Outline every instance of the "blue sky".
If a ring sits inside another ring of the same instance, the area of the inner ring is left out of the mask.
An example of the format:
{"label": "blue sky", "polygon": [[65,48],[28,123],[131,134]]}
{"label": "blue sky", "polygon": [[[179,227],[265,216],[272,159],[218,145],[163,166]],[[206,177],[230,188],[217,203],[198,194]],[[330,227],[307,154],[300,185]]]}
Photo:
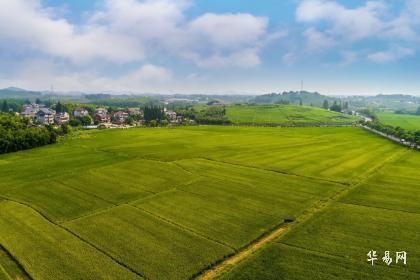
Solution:
{"label": "blue sky", "polygon": [[305,89],[332,95],[394,93],[420,94],[419,74],[420,0],[389,1],[331,0],[228,0],[99,0],[95,1],[75,0],[2,0],[0,7],[0,87],[14,86],[45,91],[52,86],[59,91],[177,93],[256,94],[299,89],[303,79]]}

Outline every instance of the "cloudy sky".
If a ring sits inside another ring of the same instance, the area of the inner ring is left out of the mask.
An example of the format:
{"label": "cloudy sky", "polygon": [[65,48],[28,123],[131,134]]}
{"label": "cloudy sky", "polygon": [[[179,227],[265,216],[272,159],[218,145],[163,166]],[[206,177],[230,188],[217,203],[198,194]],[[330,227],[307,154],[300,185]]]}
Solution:
{"label": "cloudy sky", "polygon": [[99,0],[0,0],[0,87],[15,86],[30,89],[45,90],[53,86],[56,91],[105,91],[169,93],[261,93],[300,89],[301,79],[306,90],[316,90],[325,94],[362,94],[397,93],[420,94],[420,0],[379,1],[343,0]]}

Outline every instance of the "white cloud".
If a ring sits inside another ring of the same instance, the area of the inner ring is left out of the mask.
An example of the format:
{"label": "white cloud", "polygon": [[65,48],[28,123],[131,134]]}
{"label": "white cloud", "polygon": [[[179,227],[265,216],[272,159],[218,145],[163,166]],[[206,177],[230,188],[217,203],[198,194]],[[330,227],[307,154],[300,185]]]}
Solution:
{"label": "white cloud", "polygon": [[393,47],[388,50],[372,53],[368,55],[368,59],[375,62],[382,63],[386,63],[391,62],[408,57],[415,55],[415,50],[410,48],[398,47]]}
{"label": "white cloud", "polygon": [[[350,8],[345,6],[338,1],[330,0],[302,0],[298,6],[296,13],[296,20],[304,25],[305,30],[303,35],[307,45],[306,51],[316,51],[336,48],[341,54],[343,61],[340,65],[347,65],[352,63],[362,56],[368,56],[369,60],[380,63],[397,60],[413,55],[420,38],[418,32],[420,25],[420,0],[405,0],[401,10],[392,10],[390,5],[385,1],[367,1],[358,6]],[[395,46],[386,51],[375,51],[377,43],[384,43]],[[365,50],[354,46],[360,41],[369,42]],[[401,47],[411,44],[411,48]]]}
{"label": "white cloud", "polygon": [[250,48],[233,52],[228,55],[223,55],[219,53],[216,53],[208,57],[203,57],[196,53],[185,54],[189,59],[193,61],[199,66],[205,68],[210,68],[228,66],[237,66],[245,68],[255,67],[261,63],[259,52],[259,48]]}
{"label": "white cloud", "polygon": [[0,87],[6,87],[12,85],[18,85],[24,88],[39,90],[44,90],[53,85],[56,90],[61,91],[69,90],[80,91],[88,90],[93,91],[109,90],[122,91],[144,92],[148,91],[153,92],[164,90],[166,86],[174,81],[172,72],[168,69],[154,64],[144,64],[138,68],[119,75],[104,75],[94,71],[79,69],[69,69],[66,64],[61,63],[57,63],[43,59],[36,59],[32,60],[26,60],[21,63],[17,72],[13,77],[0,79]]}
{"label": "white cloud", "polygon": [[268,23],[268,19],[247,14],[219,14],[207,13],[190,22],[189,27],[192,34],[201,41],[202,38],[206,44],[210,44],[217,49],[239,49],[245,46],[255,45],[260,40],[265,37]]}
{"label": "white cloud", "polygon": [[352,9],[347,8],[334,1],[318,0],[304,0],[299,6],[296,13],[297,20],[306,23],[311,23],[323,21],[330,24],[330,26],[327,32],[341,37],[351,41],[367,38],[371,36],[375,36],[383,32],[384,24],[380,16],[386,9],[385,4],[381,1],[369,1],[363,6]]}
{"label": "white cloud", "polygon": [[50,9],[46,9],[42,7],[39,1],[33,0],[29,1],[19,0],[5,0],[1,2],[0,17],[0,43],[4,47],[9,47],[11,51],[18,49],[26,50],[31,49],[54,56],[67,58],[78,62],[95,57],[108,59],[112,61],[127,61],[139,59],[143,57],[142,51],[133,39],[121,34],[111,34],[105,29],[98,26],[84,26],[79,28],[62,19],[55,19]]}
{"label": "white cloud", "polygon": [[312,27],[305,30],[304,35],[306,39],[307,43],[307,49],[310,51],[321,51],[332,47],[337,44],[336,43],[334,39],[321,32]]}
{"label": "white cloud", "polygon": [[420,24],[420,2],[417,0],[405,0],[403,8],[399,13],[392,15],[386,1],[367,1],[364,5],[354,8],[348,8],[340,4],[336,1],[328,0],[305,0],[300,3],[296,12],[296,17],[297,21],[308,24],[315,24],[322,23],[326,25],[324,32],[330,35],[334,35],[344,41],[355,41],[372,38],[393,40],[397,39],[408,40],[418,40],[419,38],[417,31]]}
{"label": "white cloud", "polygon": [[[232,14],[218,14],[208,13],[191,20],[186,19],[185,13],[191,2],[186,0],[105,0],[97,10],[91,14],[86,22],[80,25],[75,25],[62,18],[52,10],[42,6],[40,0],[3,0],[0,5],[0,43],[0,47],[6,48],[10,51],[23,50],[34,50],[55,57],[68,59],[79,64],[88,63],[97,58],[115,63],[140,62],[148,58],[167,56],[176,57],[183,59],[190,58],[199,65],[212,66],[233,66],[248,67],[257,65],[259,61],[259,50],[265,45],[260,42],[267,42],[271,35],[268,31],[268,19],[244,13]],[[218,61],[215,63],[204,63],[207,61]]]}

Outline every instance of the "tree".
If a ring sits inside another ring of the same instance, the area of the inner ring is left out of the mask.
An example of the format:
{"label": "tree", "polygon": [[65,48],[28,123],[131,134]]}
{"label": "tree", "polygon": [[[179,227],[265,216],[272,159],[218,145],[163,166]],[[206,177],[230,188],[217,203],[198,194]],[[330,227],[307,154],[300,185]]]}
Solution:
{"label": "tree", "polygon": [[77,127],[81,125],[81,121],[77,118],[76,119],[72,119],[69,121],[69,125],[73,127]]}
{"label": "tree", "polygon": [[348,110],[349,108],[349,103],[348,102],[344,102],[343,107],[344,110]]}
{"label": "tree", "polygon": [[60,113],[64,112],[64,107],[60,102],[59,100],[57,104],[56,103],[56,108],[55,108],[57,113]]}
{"label": "tree", "polygon": [[151,127],[157,127],[158,124],[156,120],[151,120],[149,123]]}
{"label": "tree", "polygon": [[325,109],[329,109],[329,104],[328,100],[324,100],[323,104],[323,108]]}
{"label": "tree", "polygon": [[36,98],[35,102],[36,104],[40,104],[43,102],[38,98]]}
{"label": "tree", "polygon": [[44,127],[28,127],[28,119],[21,119],[18,117],[10,115],[0,115],[0,153],[7,153],[22,150],[28,149],[53,143],[55,143],[57,138],[57,132],[52,126]]}
{"label": "tree", "polygon": [[4,100],[1,107],[1,111],[3,112],[7,112],[9,111],[9,107],[7,102],[8,101]]}
{"label": "tree", "polygon": [[157,122],[159,122],[163,119],[165,118],[163,111],[160,107],[151,105],[153,106],[146,106],[144,109],[144,119],[146,122],[147,123],[151,122],[153,120]]}
{"label": "tree", "polygon": [[83,116],[78,118],[81,124],[85,126],[87,125],[91,125],[92,121],[91,117],[89,116]]}
{"label": "tree", "polygon": [[415,114],[418,115],[420,115],[420,105],[417,109]]}
{"label": "tree", "polygon": [[133,125],[134,121],[134,118],[130,116],[128,117],[127,117],[125,121],[127,123],[125,124],[132,125]]}
{"label": "tree", "polygon": [[302,106],[303,104],[302,99],[299,99],[299,105]]}
{"label": "tree", "polygon": [[335,100],[333,104],[330,108],[331,111],[341,112],[342,110],[340,103],[339,105]]}

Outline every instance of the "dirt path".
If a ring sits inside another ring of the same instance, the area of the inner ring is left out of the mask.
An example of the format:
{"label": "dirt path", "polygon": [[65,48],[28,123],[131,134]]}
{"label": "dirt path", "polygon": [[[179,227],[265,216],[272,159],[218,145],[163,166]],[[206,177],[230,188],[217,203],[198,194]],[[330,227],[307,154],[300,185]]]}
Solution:
{"label": "dirt path", "polygon": [[262,248],[263,246],[279,237],[285,232],[288,227],[288,224],[283,224],[272,231],[268,234],[263,236],[252,243],[234,255],[226,259],[197,277],[196,280],[202,280],[213,279],[223,271],[228,269],[230,267],[234,266],[251,255],[252,254]]}

